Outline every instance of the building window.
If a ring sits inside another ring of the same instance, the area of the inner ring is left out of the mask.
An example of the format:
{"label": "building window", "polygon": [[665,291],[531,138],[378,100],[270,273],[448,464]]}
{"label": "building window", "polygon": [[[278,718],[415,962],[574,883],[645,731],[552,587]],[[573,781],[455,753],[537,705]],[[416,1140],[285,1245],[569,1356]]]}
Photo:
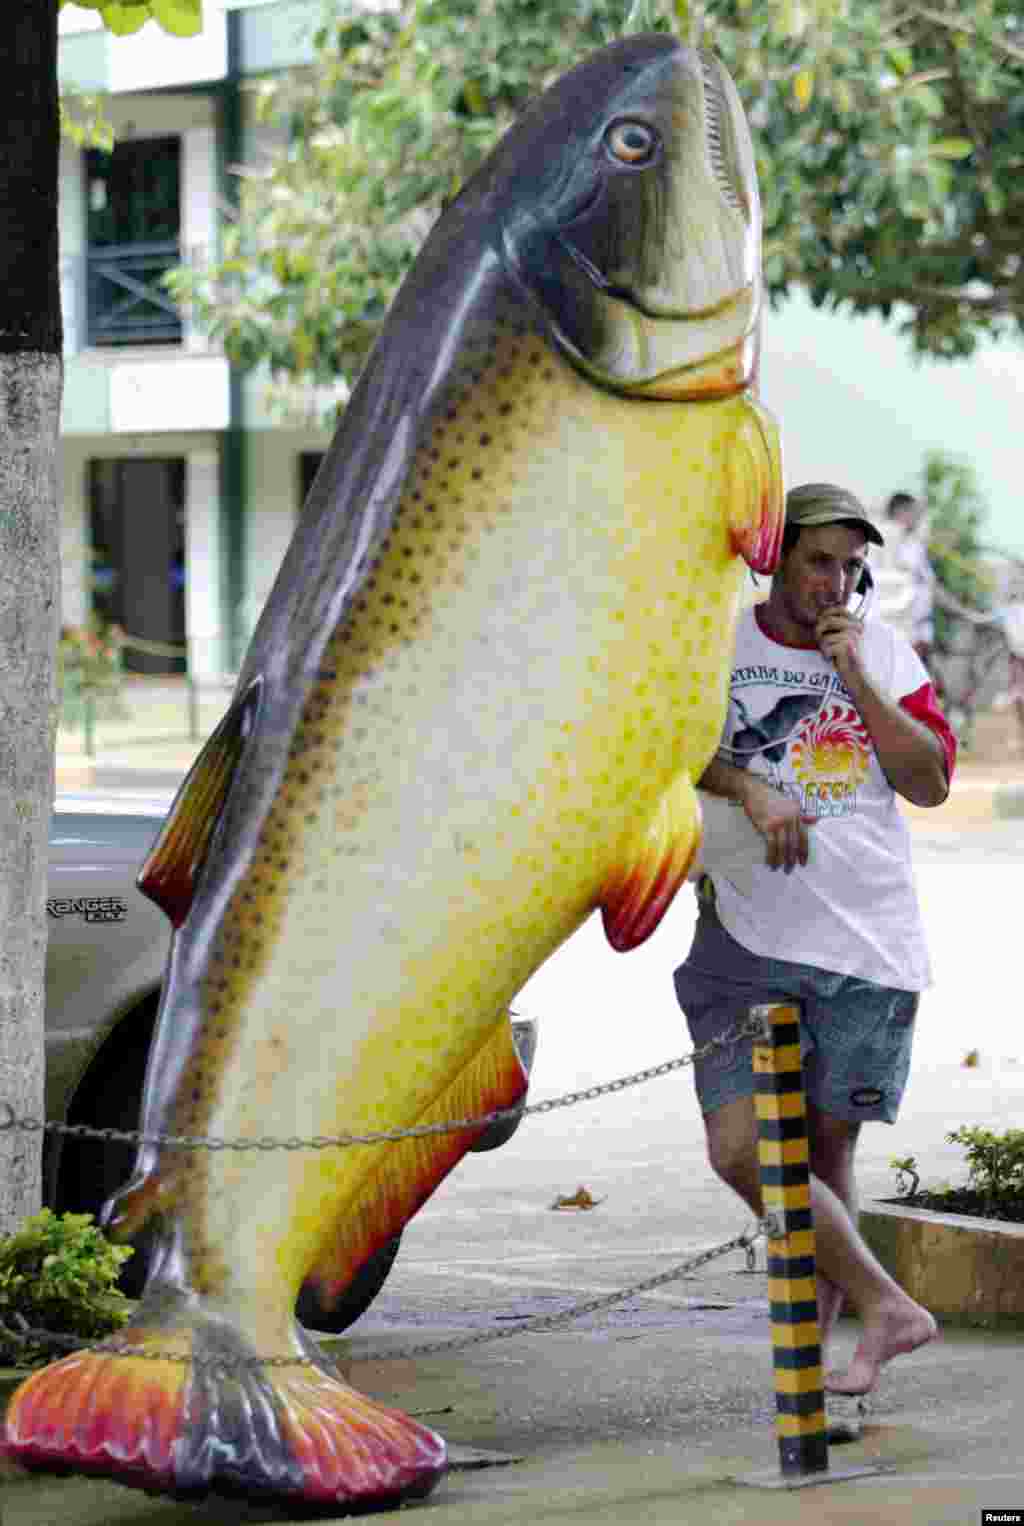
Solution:
{"label": "building window", "polygon": [[185,646],[185,462],[183,458],[132,457],[90,460],[89,487],[92,570],[91,582],[93,611],[103,620],[117,624],[140,644],[126,646],[125,665],[131,672],[169,674],[185,671],[184,654],[176,655],[173,648]]}
{"label": "building window", "polygon": [[117,143],[111,153],[90,149],[84,157],[87,182],[87,241],[86,268],[88,344],[95,346],[181,343],[182,327],[180,312],[160,283],[164,274],[180,263],[180,203],[181,145],[178,136],[152,139],[133,139]]}

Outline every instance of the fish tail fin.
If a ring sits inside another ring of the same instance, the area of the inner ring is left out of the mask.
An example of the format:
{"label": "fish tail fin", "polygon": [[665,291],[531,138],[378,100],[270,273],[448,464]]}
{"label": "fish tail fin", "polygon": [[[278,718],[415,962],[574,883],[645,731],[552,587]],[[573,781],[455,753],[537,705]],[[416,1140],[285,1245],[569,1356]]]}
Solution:
{"label": "fish tail fin", "polygon": [[[166,1286],[145,1298],[133,1321],[112,1340],[56,1362],[27,1378],[10,1398],[4,1423],[3,1454],[28,1469],[98,1475],[150,1492],[191,1500],[212,1493],[284,1502],[295,1508],[346,1512],[390,1506],[427,1494],[446,1470],[444,1440],[409,1417],[360,1394],[348,1384],[312,1338],[289,1319],[278,1321],[277,1351],[258,1350],[230,1317],[205,1310],[194,1294],[177,1295]],[[182,1302],[168,1317],[168,1294]]]}

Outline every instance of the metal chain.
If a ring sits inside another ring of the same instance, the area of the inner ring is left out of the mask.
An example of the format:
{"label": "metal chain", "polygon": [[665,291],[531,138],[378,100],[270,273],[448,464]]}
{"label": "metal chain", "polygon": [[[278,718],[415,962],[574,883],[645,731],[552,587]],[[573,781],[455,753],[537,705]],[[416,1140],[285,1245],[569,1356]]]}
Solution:
{"label": "metal chain", "polygon": [[[174,1136],[19,1118],[8,1102],[0,1103],[7,1116],[0,1120],[0,1133],[13,1130],[38,1131],[107,1142],[151,1143],[184,1149],[285,1150],[340,1148],[389,1142],[481,1127],[507,1119],[539,1115],[615,1093],[686,1067],[720,1049],[730,1048],[747,1038],[764,1037],[762,1019],[750,1015],[691,1053],[607,1082],[524,1107],[500,1109],[480,1116],[360,1135],[319,1136],[309,1140],[271,1138],[227,1140],[201,1136]],[[691,1258],[676,1267],[620,1291],[583,1302],[561,1313],[539,1316],[503,1330],[481,1332],[435,1344],[418,1345],[368,1358],[379,1360],[460,1351],[496,1340],[556,1327],[657,1288],[689,1274],[734,1249],[748,1249],[764,1234],[778,1234],[777,1221],[768,1215],[751,1230]],[[109,1344],[96,1354],[130,1356],[137,1359],[173,1361],[213,1370],[313,1365],[309,1358],[285,1356],[252,1357],[241,1361],[184,1357],[176,1352],[142,1351],[128,1344]],[[0,1333],[21,1346],[40,1341],[72,1351],[97,1349],[75,1337],[32,1327],[16,1314],[17,1330],[0,1320]]]}
{"label": "metal chain", "polygon": [[381,1354],[377,1359],[399,1360],[413,1357],[458,1352],[497,1340],[552,1329],[658,1288],[698,1270],[720,1256],[736,1249],[745,1249],[756,1242],[765,1231],[760,1222],[754,1230],[745,1232],[720,1245],[699,1253],[670,1270],[653,1276],[617,1292],[593,1298],[562,1312],[526,1319],[512,1327],[496,1331],[486,1331],[433,1344],[420,1344]]}
{"label": "metal chain", "polygon": [[[364,1361],[402,1360],[414,1357],[456,1353],[500,1340],[556,1328],[656,1289],[692,1273],[732,1250],[750,1248],[764,1235],[778,1234],[777,1220],[768,1215],[750,1229],[717,1246],[700,1252],[674,1267],[614,1293],[597,1296],[557,1313],[535,1316],[506,1329],[482,1331],[436,1343],[424,1343],[363,1356]],[[284,1356],[257,1356],[240,1360],[186,1357],[177,1352],[140,1350],[129,1344],[110,1343],[98,1348],[75,1337],[30,1326],[16,1314],[17,1330],[0,1320],[0,1334],[23,1346],[40,1341],[72,1352],[88,1350],[99,1356],[123,1356],[152,1361],[169,1361],[211,1371],[314,1366],[312,1358]]]}
{"label": "metal chain", "polygon": [[46,1133],[105,1142],[155,1144],[182,1150],[287,1151],[335,1149],[399,1141],[479,1128],[501,1121],[536,1116],[610,1095],[671,1073],[707,1057],[716,1050],[730,1048],[747,1038],[764,1037],[762,1020],[748,1015],[718,1036],[687,1054],[620,1078],[538,1103],[495,1110],[484,1115],[381,1131],[335,1136],[316,1136],[310,1139],[265,1137],[226,1139],[207,1136],[169,1135],[25,1118],[17,1116],[9,1102],[0,1102],[0,1134],[14,1130]]}

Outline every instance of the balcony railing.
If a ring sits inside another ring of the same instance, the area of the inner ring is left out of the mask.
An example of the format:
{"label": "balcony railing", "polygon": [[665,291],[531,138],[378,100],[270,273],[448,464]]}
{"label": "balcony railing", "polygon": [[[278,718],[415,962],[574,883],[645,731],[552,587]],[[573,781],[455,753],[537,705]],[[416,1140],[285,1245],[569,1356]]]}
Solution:
{"label": "balcony railing", "polygon": [[183,260],[178,240],[162,242],[127,244],[90,248],[86,254],[86,343],[91,346],[109,346],[139,344],[178,344],[182,341],[183,325],[179,309],[161,283],[161,278]]}

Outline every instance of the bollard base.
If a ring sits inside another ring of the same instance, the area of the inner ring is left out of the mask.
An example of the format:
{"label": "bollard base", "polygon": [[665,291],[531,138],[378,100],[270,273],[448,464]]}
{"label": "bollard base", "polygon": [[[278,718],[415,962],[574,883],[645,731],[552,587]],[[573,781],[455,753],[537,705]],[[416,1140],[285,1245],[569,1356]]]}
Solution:
{"label": "bollard base", "polygon": [[729,1483],[753,1487],[772,1489],[796,1489],[816,1485],[834,1483],[861,1476],[882,1474],[888,1470],[881,1464],[862,1464],[839,1468],[831,1468],[803,1476],[785,1476],[777,1469],[767,1468],[743,1475],[735,1475],[728,1478]]}

